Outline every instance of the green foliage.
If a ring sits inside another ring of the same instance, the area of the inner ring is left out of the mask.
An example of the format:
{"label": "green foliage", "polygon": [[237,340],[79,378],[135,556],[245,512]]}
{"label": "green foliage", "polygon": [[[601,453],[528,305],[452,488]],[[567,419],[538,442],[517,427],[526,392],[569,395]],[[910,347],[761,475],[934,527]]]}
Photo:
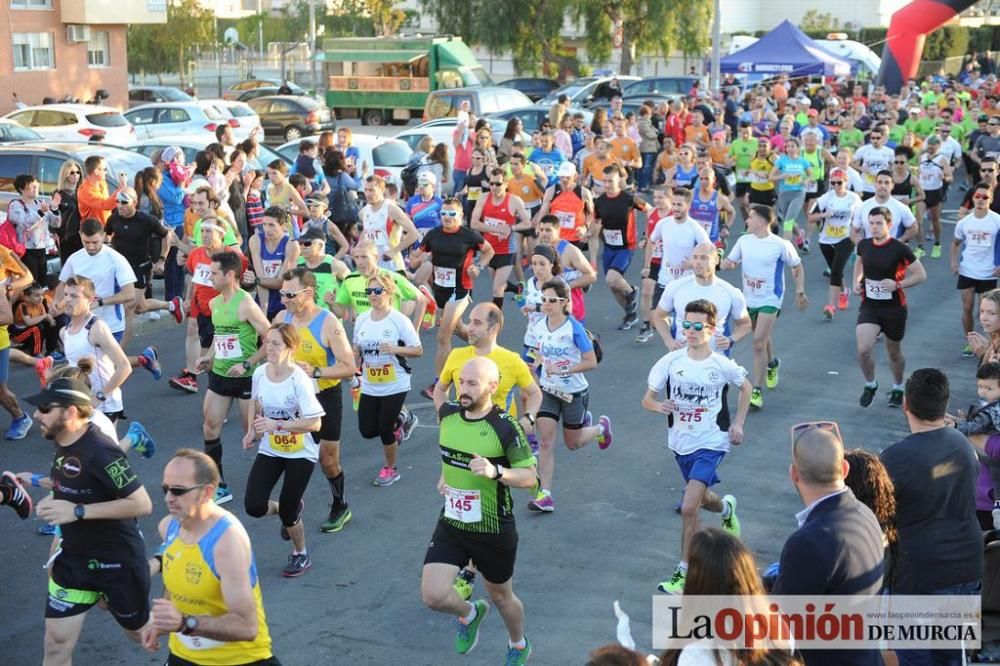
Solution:
{"label": "green foliage", "polygon": [[945,58],[965,55],[969,47],[969,30],[961,26],[947,25],[932,32],[928,35],[924,46],[923,59],[933,61],[944,60]]}
{"label": "green foliage", "polygon": [[838,31],[841,26],[840,21],[831,13],[822,13],[815,9],[809,9],[803,16],[799,25],[800,29],[807,34],[815,32],[825,34],[831,32]]}
{"label": "green foliage", "polygon": [[167,9],[167,22],[163,24],[153,24],[129,26],[127,36],[127,48],[132,71],[143,70],[150,73],[179,72],[183,83],[186,73],[186,63],[194,46],[213,43],[214,37],[214,26],[212,13],[204,9],[198,0],[170,0]]}

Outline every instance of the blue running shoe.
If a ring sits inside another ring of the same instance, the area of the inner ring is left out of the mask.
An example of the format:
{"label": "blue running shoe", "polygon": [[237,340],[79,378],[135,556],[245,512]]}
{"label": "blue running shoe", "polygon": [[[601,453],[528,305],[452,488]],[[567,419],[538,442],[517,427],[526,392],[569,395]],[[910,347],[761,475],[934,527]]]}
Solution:
{"label": "blue running shoe", "polygon": [[157,359],[157,352],[155,347],[149,346],[139,355],[145,359],[144,367],[152,373],[154,380],[160,380],[162,375],[162,369]]}
{"label": "blue running shoe", "polygon": [[127,434],[132,443],[132,449],[142,455],[145,459],[149,459],[155,454],[156,448],[155,442],[141,423],[137,421],[133,421],[128,427]]}
{"label": "blue running shoe", "polygon": [[5,435],[5,439],[10,440],[20,440],[25,438],[33,425],[32,419],[26,414],[22,414],[22,416],[14,420]]}

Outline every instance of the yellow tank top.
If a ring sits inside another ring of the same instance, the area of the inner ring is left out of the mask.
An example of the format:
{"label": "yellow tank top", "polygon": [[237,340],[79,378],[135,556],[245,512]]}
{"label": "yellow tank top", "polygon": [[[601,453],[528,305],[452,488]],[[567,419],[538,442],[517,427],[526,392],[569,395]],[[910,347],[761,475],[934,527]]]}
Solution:
{"label": "yellow tank top", "polygon": [[[336,361],[332,350],[322,343],[322,328],[328,316],[335,316],[323,308],[306,327],[296,327],[300,337],[300,343],[293,355],[294,361],[306,363],[313,367],[323,368],[332,366]],[[339,384],[341,380],[324,378],[315,380],[321,391]],[[285,311],[285,323],[293,324],[293,319],[291,313]]]}
{"label": "yellow tank top", "polygon": [[[164,584],[175,606],[184,615],[206,615],[217,617],[226,614],[228,610],[222,596],[220,583],[214,561],[214,546],[231,525],[231,518],[223,515],[196,544],[188,544],[179,539],[180,524],[174,520],[169,523],[166,534],[162,573]],[[271,640],[269,635],[256,567],[252,559],[250,575],[257,612],[258,632],[254,641],[223,642],[197,636],[185,636],[178,633],[170,633],[169,649],[172,654],[188,661],[206,666],[222,666],[247,663],[268,659],[272,656]]]}

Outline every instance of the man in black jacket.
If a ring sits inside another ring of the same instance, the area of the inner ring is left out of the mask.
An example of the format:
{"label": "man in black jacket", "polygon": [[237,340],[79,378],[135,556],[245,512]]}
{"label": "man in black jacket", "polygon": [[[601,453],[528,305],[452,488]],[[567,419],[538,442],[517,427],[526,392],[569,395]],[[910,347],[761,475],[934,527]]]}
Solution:
{"label": "man in black jacket", "polygon": [[[882,586],[884,563],[884,552],[879,524],[871,510],[859,501],[843,483],[849,468],[836,424],[814,423],[793,428],[793,461],[788,472],[806,508],[796,515],[800,528],[785,541],[780,558],[779,573],[772,590],[774,595],[877,595]],[[845,651],[821,650],[803,650],[803,656],[808,666],[846,664],[857,666],[882,664],[880,653],[873,649]]]}

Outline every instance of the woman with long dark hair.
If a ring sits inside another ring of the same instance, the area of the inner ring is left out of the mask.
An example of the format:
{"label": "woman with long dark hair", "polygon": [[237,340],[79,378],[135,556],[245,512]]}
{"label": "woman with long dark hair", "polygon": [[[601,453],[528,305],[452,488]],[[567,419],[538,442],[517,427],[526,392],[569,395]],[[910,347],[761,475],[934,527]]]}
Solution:
{"label": "woman with long dark hair", "polygon": [[897,541],[896,516],[896,501],[893,483],[879,457],[873,453],[856,447],[845,452],[845,460],[850,467],[844,482],[859,501],[872,510],[880,526],[886,551],[885,563],[884,586],[890,588],[891,565]]}

